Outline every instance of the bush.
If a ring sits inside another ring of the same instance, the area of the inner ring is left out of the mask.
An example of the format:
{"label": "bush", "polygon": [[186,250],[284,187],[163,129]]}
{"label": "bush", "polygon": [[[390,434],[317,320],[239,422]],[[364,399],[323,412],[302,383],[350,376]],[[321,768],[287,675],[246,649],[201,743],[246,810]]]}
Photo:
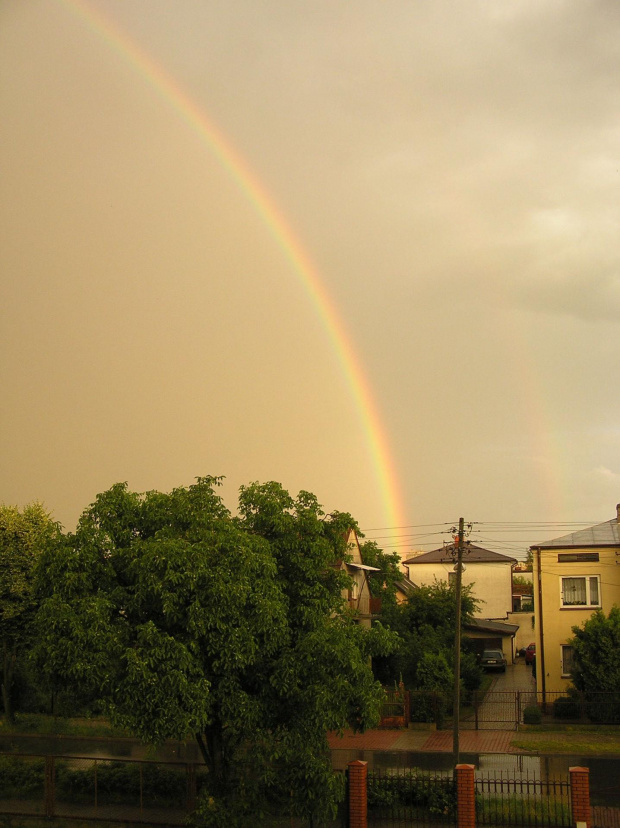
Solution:
{"label": "bush", "polygon": [[25,757],[13,756],[0,757],[0,798],[7,799],[25,799],[42,797],[44,789],[45,773],[45,759],[39,759],[33,760]]}
{"label": "bush", "polygon": [[456,784],[452,778],[436,778],[423,775],[417,775],[414,771],[384,776],[371,773],[368,775],[367,798],[369,809],[391,808],[397,806],[421,808],[428,813],[437,815],[456,816]]}
{"label": "bush", "polygon": [[523,723],[533,725],[542,723],[542,712],[540,708],[536,705],[532,705],[525,708],[523,718],[525,722]]}
{"label": "bush", "polygon": [[579,719],[581,715],[581,707],[578,699],[567,697],[557,697],[553,703],[553,716],[558,719]]}

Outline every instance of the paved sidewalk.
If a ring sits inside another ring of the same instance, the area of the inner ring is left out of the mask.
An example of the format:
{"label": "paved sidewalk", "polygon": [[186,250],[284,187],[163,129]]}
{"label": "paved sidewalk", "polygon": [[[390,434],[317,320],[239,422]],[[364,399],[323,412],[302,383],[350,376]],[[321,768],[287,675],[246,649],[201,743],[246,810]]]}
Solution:
{"label": "paved sidewalk", "polygon": [[[380,730],[372,730],[362,734],[354,734],[348,730],[341,738],[336,734],[329,734],[328,738],[330,749],[362,750],[433,752],[452,752],[453,731]],[[516,732],[484,730],[486,731],[460,731],[459,740],[461,752],[474,753],[527,753],[528,751],[512,748],[510,744]]]}

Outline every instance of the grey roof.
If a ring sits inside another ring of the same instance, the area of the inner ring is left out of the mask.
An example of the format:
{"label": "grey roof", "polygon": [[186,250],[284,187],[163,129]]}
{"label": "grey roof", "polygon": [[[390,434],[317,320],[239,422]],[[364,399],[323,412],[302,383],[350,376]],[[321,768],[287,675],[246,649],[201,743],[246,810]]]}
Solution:
{"label": "grey roof", "polygon": [[517,625],[491,620],[475,618],[463,625],[467,629],[473,629],[499,633],[505,635],[515,635],[519,628],[519,625]]}
{"label": "grey roof", "polygon": [[[470,544],[465,544],[463,559],[466,563],[482,562],[511,563],[516,563],[516,559],[505,555]],[[402,562],[407,565],[447,562],[453,562],[455,559],[455,544],[450,544],[433,551],[419,555]]]}
{"label": "grey roof", "polygon": [[620,546],[620,525],[615,517],[609,521],[557,538],[533,545],[532,549],[561,548],[580,548],[601,547]]}

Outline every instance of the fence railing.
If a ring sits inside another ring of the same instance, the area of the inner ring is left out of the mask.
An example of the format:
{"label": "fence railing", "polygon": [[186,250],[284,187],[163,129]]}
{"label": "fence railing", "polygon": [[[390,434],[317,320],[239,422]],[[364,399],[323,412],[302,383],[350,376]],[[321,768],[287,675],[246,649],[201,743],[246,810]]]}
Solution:
{"label": "fence railing", "polygon": [[416,769],[400,769],[368,772],[367,790],[368,825],[380,825],[427,826],[439,823],[453,825],[457,823],[457,795],[456,784],[451,771],[447,773],[423,773]]}
{"label": "fence railing", "polygon": [[155,762],[131,760],[113,760],[74,756],[32,756],[3,753],[0,757],[0,813],[6,814],[138,822],[153,824],[184,825],[189,812],[195,807],[197,794],[204,776],[202,769],[192,764]]}
{"label": "fence railing", "polygon": [[492,776],[475,779],[476,823],[482,825],[527,826],[555,826],[568,828],[572,825],[570,783],[567,779],[542,780],[525,778],[515,779],[499,773]]}

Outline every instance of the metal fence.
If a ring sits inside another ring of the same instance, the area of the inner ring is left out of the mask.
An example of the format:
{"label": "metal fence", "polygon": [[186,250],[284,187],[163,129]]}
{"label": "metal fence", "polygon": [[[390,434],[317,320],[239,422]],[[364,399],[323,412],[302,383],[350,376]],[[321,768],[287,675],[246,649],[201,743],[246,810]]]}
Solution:
{"label": "metal fence", "polygon": [[428,826],[440,823],[447,825],[455,825],[457,820],[457,801],[456,786],[452,773],[435,774],[423,773],[416,769],[405,769],[401,768],[368,773],[367,790],[368,826]]}
{"label": "metal fence", "polygon": [[568,779],[552,779],[544,780],[524,777],[517,779],[508,777],[501,773],[475,779],[476,813],[476,821],[477,825],[512,826],[533,826],[567,828],[572,825],[570,787]]}
{"label": "metal fence", "polygon": [[122,821],[152,824],[184,825],[189,811],[194,808],[202,777],[201,770],[192,764],[103,759],[71,756],[32,756],[5,754],[0,756],[0,813],[6,814]]}
{"label": "metal fence", "polygon": [[[5,754],[0,754],[0,815],[41,817],[173,826],[185,826],[206,778],[206,768],[191,763],[106,759],[78,756]],[[307,828],[309,820],[278,814],[288,808],[274,808],[274,814],[267,818],[268,828]],[[337,817],[324,823],[314,820],[313,828],[342,828],[349,822],[345,801]]]}
{"label": "metal fence", "polygon": [[[418,826],[455,825],[457,821],[457,794],[455,780],[451,771],[433,774],[425,773],[417,769],[405,770],[399,769],[381,773],[373,772],[368,775],[368,825],[384,828]],[[569,828],[572,824],[569,779],[546,780],[508,777],[502,774],[475,779],[476,825],[519,826],[538,828]]]}

